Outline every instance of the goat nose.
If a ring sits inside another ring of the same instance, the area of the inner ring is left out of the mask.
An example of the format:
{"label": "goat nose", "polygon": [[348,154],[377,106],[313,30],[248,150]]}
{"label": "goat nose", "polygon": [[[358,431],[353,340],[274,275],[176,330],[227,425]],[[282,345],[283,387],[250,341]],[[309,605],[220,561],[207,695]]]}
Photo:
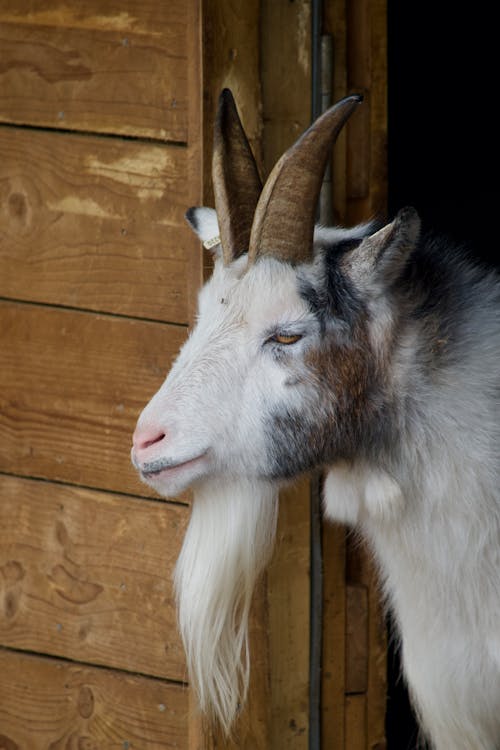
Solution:
{"label": "goat nose", "polygon": [[148,426],[146,427],[136,428],[133,437],[133,446],[135,451],[140,452],[162,441],[166,436],[164,431],[154,426]]}

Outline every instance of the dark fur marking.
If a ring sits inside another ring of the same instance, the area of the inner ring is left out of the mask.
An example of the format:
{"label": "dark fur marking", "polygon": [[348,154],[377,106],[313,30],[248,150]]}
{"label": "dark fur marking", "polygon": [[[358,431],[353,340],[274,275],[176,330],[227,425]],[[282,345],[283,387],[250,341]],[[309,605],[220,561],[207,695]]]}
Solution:
{"label": "dark fur marking", "polygon": [[346,323],[349,327],[353,326],[356,319],[364,311],[364,307],[352,283],[340,269],[339,262],[343,255],[351,251],[360,244],[360,240],[347,240],[335,244],[325,249],[324,260],[324,275],[325,283],[319,288],[314,287],[311,283],[303,279],[299,279],[299,292],[319,322],[324,333],[328,320],[333,318]]}
{"label": "dark fur marking", "polygon": [[190,207],[185,213],[185,219],[196,232],[199,228],[199,223],[196,216],[197,207]]}
{"label": "dark fur marking", "polygon": [[364,446],[367,440],[384,440],[386,420],[382,418],[376,405],[384,402],[382,394],[375,393],[380,388],[371,349],[368,343],[365,325],[357,325],[350,345],[337,345],[335,334],[329,333],[323,339],[320,351],[316,350],[308,353],[305,362],[311,374],[306,384],[307,394],[305,401],[307,409],[304,413],[290,409],[285,403],[282,409],[275,409],[266,426],[269,454],[272,458],[272,478],[289,478],[319,465],[328,464],[339,458],[351,458],[370,448]]}
{"label": "dark fur marking", "polygon": [[[372,350],[368,335],[368,316],[365,304],[349,278],[340,271],[338,260],[344,254],[333,249],[325,254],[325,283],[321,289],[302,278],[298,280],[300,292],[320,322],[322,334],[319,349],[308,353],[305,360],[310,376],[305,384],[304,411],[293,410],[285,403],[271,414],[265,427],[271,459],[270,476],[274,478],[290,478],[317,466],[328,465],[340,458],[349,459],[361,458],[376,463],[398,463],[400,450],[414,426],[422,421],[422,394],[416,383],[435,382],[436,371],[462,359],[480,331],[471,329],[471,314],[482,320],[482,307],[500,303],[500,285],[495,287],[490,274],[481,268],[469,263],[463,253],[440,239],[425,237],[419,243],[397,277],[391,279],[385,293],[391,304],[394,315],[392,327],[386,332],[389,338],[383,359]],[[406,334],[409,329],[418,333],[414,354],[415,369],[409,368],[407,388],[403,392],[394,391],[390,375],[392,358],[401,346],[407,347]],[[345,334],[339,337],[337,328],[326,325],[330,316],[347,323]]]}

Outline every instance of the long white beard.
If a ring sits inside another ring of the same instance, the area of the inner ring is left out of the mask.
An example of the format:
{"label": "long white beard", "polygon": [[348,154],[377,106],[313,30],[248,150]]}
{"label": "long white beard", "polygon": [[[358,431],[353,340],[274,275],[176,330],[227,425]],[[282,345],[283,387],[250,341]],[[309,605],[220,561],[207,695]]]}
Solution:
{"label": "long white beard", "polygon": [[252,596],[257,578],[269,561],[274,546],[278,501],[277,490],[267,482],[245,480],[207,480],[196,489],[191,517],[174,575],[180,629],[186,653],[190,680],[197,693],[200,709],[228,733],[248,690],[250,666],[248,646],[248,620]]}

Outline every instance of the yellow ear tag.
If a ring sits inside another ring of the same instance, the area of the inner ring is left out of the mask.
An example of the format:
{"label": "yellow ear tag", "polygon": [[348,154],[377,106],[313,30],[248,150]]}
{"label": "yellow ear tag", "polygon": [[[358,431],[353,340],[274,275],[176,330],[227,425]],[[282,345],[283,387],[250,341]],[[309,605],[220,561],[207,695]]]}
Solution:
{"label": "yellow ear tag", "polygon": [[220,236],[217,236],[203,242],[203,245],[205,249],[209,250],[221,243]]}

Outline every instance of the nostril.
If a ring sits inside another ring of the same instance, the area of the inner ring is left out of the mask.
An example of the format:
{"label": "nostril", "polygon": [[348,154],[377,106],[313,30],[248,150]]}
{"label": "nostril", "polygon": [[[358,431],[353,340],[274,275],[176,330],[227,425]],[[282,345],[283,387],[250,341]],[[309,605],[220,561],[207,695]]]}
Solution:
{"label": "nostril", "polygon": [[152,439],[146,440],[139,446],[143,449],[145,449],[156,443],[161,442],[165,437],[165,433],[161,432],[163,433],[160,433]]}
{"label": "nostril", "polygon": [[142,451],[162,441],[166,436],[164,431],[147,429],[145,430],[136,431],[133,437],[133,444],[136,451]]}

